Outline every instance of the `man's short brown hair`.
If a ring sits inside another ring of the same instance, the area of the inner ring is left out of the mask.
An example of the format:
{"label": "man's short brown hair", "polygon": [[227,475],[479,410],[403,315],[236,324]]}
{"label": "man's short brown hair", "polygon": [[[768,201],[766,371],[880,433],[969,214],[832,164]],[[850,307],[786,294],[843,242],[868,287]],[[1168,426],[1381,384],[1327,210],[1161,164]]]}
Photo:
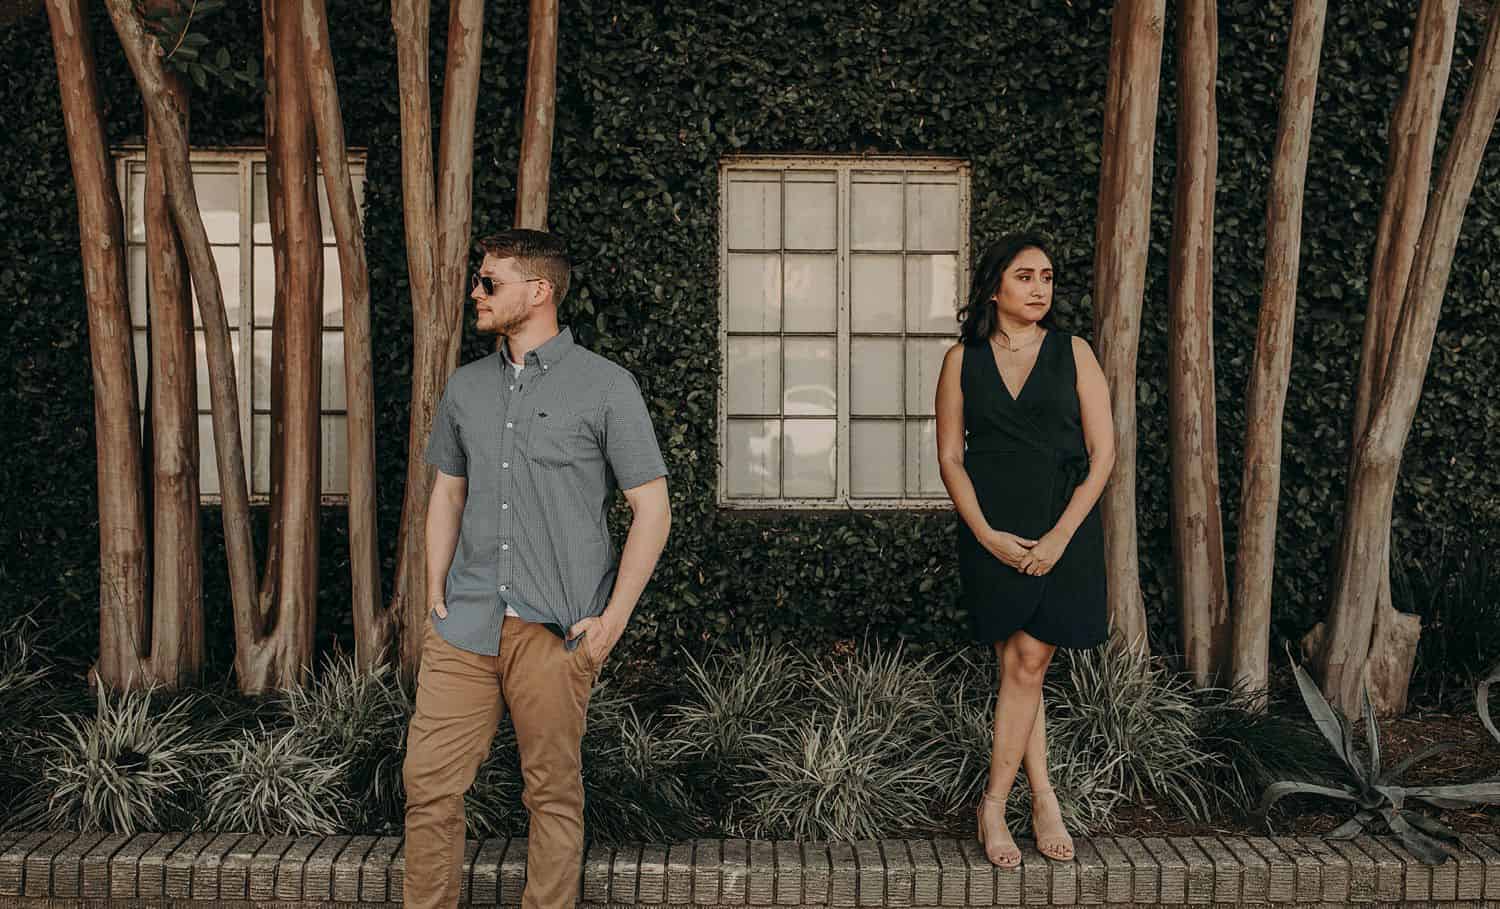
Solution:
{"label": "man's short brown hair", "polygon": [[557,235],[543,231],[517,228],[479,239],[478,245],[484,254],[498,259],[515,258],[518,268],[525,276],[545,279],[553,286],[553,303],[560,305],[568,291],[571,264],[564,240]]}

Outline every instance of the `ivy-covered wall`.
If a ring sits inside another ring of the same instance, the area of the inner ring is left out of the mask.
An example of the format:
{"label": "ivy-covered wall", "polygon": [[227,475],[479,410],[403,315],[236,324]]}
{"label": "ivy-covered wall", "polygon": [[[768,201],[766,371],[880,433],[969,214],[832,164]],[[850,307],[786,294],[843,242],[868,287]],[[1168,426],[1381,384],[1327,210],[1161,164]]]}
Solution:
{"label": "ivy-covered wall", "polygon": [[[652,407],[670,470],[676,524],[666,555],[631,628],[630,651],[658,658],[729,635],[820,641],[870,634],[941,644],[965,640],[966,624],[956,605],[952,513],[729,514],[716,509],[717,164],[731,153],[941,152],[973,162],[971,241],[977,248],[1004,231],[1036,227],[1056,238],[1061,323],[1087,335],[1110,5],[1102,0],[1007,2],[761,0],[751,3],[564,0],[550,224],[569,239],[579,264],[566,316],[584,342],[635,371]],[[46,22],[35,16],[0,33],[0,92],[7,101],[8,150],[0,158],[0,353],[12,377],[1,391],[0,618],[40,607],[50,641],[63,652],[86,656],[96,644],[97,537],[91,385],[74,200]],[[1287,404],[1275,619],[1278,634],[1299,634],[1323,613],[1341,507],[1368,271],[1383,182],[1386,123],[1403,75],[1412,9],[1402,0],[1335,4],[1327,29],[1312,138],[1293,376]],[[1397,497],[1398,557],[1412,560],[1444,535],[1500,524],[1500,479],[1490,469],[1500,416],[1492,391],[1500,349],[1500,293],[1489,272],[1500,245],[1500,147],[1490,149],[1469,211]],[[1261,286],[1264,214],[1290,0],[1221,0],[1215,299],[1220,448],[1231,551],[1238,499],[1245,385]],[[399,126],[394,43],[385,1],[351,0],[329,4],[349,144],[368,148],[366,228],[374,298],[381,532],[388,586],[402,494],[409,372],[410,312],[400,208]],[[1158,128],[1152,246],[1139,365],[1141,548],[1146,599],[1158,650],[1176,646],[1169,569],[1165,315],[1176,114],[1172,25],[1169,17]],[[512,214],[526,47],[525,4],[489,4],[474,175],[475,233],[506,227]],[[257,143],[262,133],[261,98],[245,89],[213,87],[193,96],[192,136],[199,145]],[[95,10],[96,45],[108,106],[105,142],[120,144],[143,134],[141,107],[106,18]],[[320,627],[323,643],[350,639],[343,514],[326,510]],[[204,512],[210,656],[219,672],[229,665],[227,582],[216,510]],[[258,5],[238,3],[203,26],[239,62],[259,55]],[[1462,14],[1444,139],[1468,83],[1483,22]],[[490,349],[469,318],[464,359]],[[441,44],[447,4],[437,3],[432,32]],[[432,74],[440,92],[442,46],[433,47]]]}

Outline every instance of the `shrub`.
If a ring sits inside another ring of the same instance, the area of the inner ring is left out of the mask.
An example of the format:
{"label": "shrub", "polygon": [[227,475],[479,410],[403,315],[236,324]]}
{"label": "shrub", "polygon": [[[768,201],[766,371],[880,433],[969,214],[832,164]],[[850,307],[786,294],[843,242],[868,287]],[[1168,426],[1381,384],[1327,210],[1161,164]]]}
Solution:
{"label": "shrub", "polygon": [[247,733],[218,747],[219,757],[206,792],[205,829],[243,831],[271,835],[333,834],[346,830],[354,809],[344,784],[349,768],[349,758],[327,756],[298,729],[261,729]]}
{"label": "shrub", "polygon": [[114,695],[101,686],[97,692],[94,716],[57,715],[57,731],[39,730],[31,746],[37,779],[18,825],[44,818],[48,828],[129,833],[170,829],[190,822],[197,807],[197,783],[206,751],[188,719],[197,695],[180,696],[161,708],[153,691],[135,691]]}

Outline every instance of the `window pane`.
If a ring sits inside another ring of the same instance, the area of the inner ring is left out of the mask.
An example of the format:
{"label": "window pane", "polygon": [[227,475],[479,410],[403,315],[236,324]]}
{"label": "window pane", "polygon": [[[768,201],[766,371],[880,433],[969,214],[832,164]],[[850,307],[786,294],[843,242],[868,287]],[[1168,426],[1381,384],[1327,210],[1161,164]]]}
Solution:
{"label": "window pane", "polygon": [[211,414],[201,412],[198,416],[199,473],[200,496],[221,494]]}
{"label": "window pane", "polygon": [[128,275],[129,306],[132,326],[136,328],[144,328],[147,323],[147,283],[146,250],[143,245],[131,245],[128,249],[127,267]]}
{"label": "window pane", "polygon": [[337,247],[324,247],[323,306],[323,326],[328,327],[342,327],[343,320],[342,280]]}
{"label": "window pane", "polygon": [[853,332],[900,332],[902,328],[902,278],[901,257],[888,255],[858,255],[850,257],[850,292],[851,326]]}
{"label": "window pane", "polygon": [[936,420],[913,420],[906,423],[907,448],[906,453],[906,495],[913,497],[946,497],[946,490],[941,481],[936,444]]}
{"label": "window pane", "polygon": [[835,255],[786,254],[785,259],[785,331],[835,332],[837,328],[837,263]]}
{"label": "window pane", "polygon": [[[252,370],[252,409],[259,411],[268,410],[270,406],[270,390],[272,331],[268,329],[257,329],[253,331]],[[242,390],[244,383],[240,382]]]}
{"label": "window pane", "polygon": [[786,223],[786,249],[834,249],[837,245],[837,186],[834,173],[813,173],[790,171],[786,175],[785,191],[787,212]]}
{"label": "window pane", "polygon": [[902,415],[902,341],[897,338],[888,339],[852,338],[851,342],[850,385],[851,413],[857,415]]}
{"label": "window pane", "polygon": [[837,412],[836,342],[834,338],[820,339],[788,338],[783,341],[785,354],[784,389],[784,414],[835,416]]}
{"label": "window pane", "polygon": [[947,339],[924,339],[908,339],[906,357],[906,410],[909,415],[933,415],[936,386],[944,354],[953,342]]}
{"label": "window pane", "polygon": [[956,334],[956,313],[958,305],[957,255],[910,255],[905,258],[906,272],[906,329],[912,332],[938,331]]}
{"label": "window pane", "polygon": [[850,190],[851,195],[850,236],[852,249],[869,249],[898,250],[902,248],[902,186],[900,174],[867,174],[853,174]]}
{"label": "window pane", "polygon": [[252,417],[252,474],[250,481],[251,495],[268,495],[270,476],[270,414],[257,414]]}
{"label": "window pane", "polygon": [[727,348],[728,374],[727,404],[729,414],[780,414],[781,389],[780,366],[780,340],[775,338],[729,338]]}
{"label": "window pane", "polygon": [[850,424],[850,461],[851,479],[850,494],[854,497],[899,497],[902,493],[902,466],[901,462],[902,422],[896,421],[852,420]]}
{"label": "window pane", "polygon": [[240,197],[238,173],[210,173],[194,172],[194,182],[199,208],[210,243],[227,243],[238,244],[240,239],[239,208]]}
{"label": "window pane", "polygon": [[347,410],[347,403],[344,364],[345,346],[342,332],[325,330],[322,334],[322,354],[321,409],[326,410]]}
{"label": "window pane", "polygon": [[728,206],[725,213],[727,224],[727,242],[730,249],[776,249],[780,247],[780,183],[775,174],[768,172],[734,174],[730,177]]}
{"label": "window pane", "polygon": [[126,219],[127,243],[145,243],[144,207],[145,185],[145,164],[141,161],[134,161],[127,165],[128,181],[127,204],[125,214]]}
{"label": "window pane", "polygon": [[[239,327],[240,323],[240,251],[238,246],[213,246],[212,253],[218,273],[227,320],[231,328]],[[202,327],[196,290],[194,290],[192,297],[194,327]],[[186,270],[187,264],[185,260],[182,267]]]}
{"label": "window pane", "polygon": [[132,331],[132,339],[134,352],[138,414],[144,414],[146,387],[146,379],[149,368],[149,358],[147,332],[143,329]]}
{"label": "window pane", "polygon": [[731,332],[777,332],[781,330],[781,260],[778,254],[729,254],[726,294],[728,314],[727,330]]}
{"label": "window pane", "polygon": [[958,250],[958,226],[959,196],[956,176],[924,175],[912,178],[907,187],[906,206],[906,248],[910,250]]}
{"label": "window pane", "polygon": [[252,242],[259,244],[271,244],[269,217],[269,206],[265,164],[257,163],[252,166]]}
{"label": "window pane", "polygon": [[836,442],[837,424],[835,420],[786,420],[783,425],[785,470],[783,497],[832,497],[836,491]]}
{"label": "window pane", "polygon": [[732,497],[776,497],[779,493],[780,455],[780,420],[728,420],[724,468],[726,472],[726,493]]}
{"label": "window pane", "polygon": [[348,495],[347,418],[342,414],[322,415],[320,424],[321,440],[321,493],[328,495]]}

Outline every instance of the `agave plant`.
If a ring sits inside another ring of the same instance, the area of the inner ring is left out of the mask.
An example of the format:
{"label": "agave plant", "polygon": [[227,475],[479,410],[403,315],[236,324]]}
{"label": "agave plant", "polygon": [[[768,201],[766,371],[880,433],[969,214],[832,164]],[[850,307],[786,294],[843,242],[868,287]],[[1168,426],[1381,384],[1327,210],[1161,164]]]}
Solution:
{"label": "agave plant", "polygon": [[1491,717],[1488,701],[1488,694],[1490,686],[1500,680],[1500,663],[1497,663],[1482,680],[1478,683],[1476,691],[1476,703],[1480,719],[1484,726],[1496,740],[1500,742],[1500,731]]}
{"label": "agave plant", "polygon": [[1455,747],[1456,743],[1441,742],[1422,749],[1392,767],[1383,767],[1378,724],[1366,690],[1363,705],[1363,719],[1366,729],[1367,748],[1363,755],[1356,748],[1350,721],[1328,703],[1308,673],[1293,662],[1293,668],[1301,695],[1318,729],[1332,746],[1345,773],[1342,781],[1333,786],[1303,781],[1280,781],[1267,786],[1257,810],[1263,819],[1278,800],[1291,795],[1318,795],[1354,805],[1356,814],[1327,836],[1343,840],[1380,827],[1399,837],[1407,849],[1427,863],[1442,863],[1450,857],[1444,843],[1457,840],[1457,834],[1439,820],[1405,806],[1411,801],[1439,808],[1461,808],[1481,804],[1500,804],[1500,778],[1470,784],[1407,786],[1400,783],[1401,777],[1417,763]]}

